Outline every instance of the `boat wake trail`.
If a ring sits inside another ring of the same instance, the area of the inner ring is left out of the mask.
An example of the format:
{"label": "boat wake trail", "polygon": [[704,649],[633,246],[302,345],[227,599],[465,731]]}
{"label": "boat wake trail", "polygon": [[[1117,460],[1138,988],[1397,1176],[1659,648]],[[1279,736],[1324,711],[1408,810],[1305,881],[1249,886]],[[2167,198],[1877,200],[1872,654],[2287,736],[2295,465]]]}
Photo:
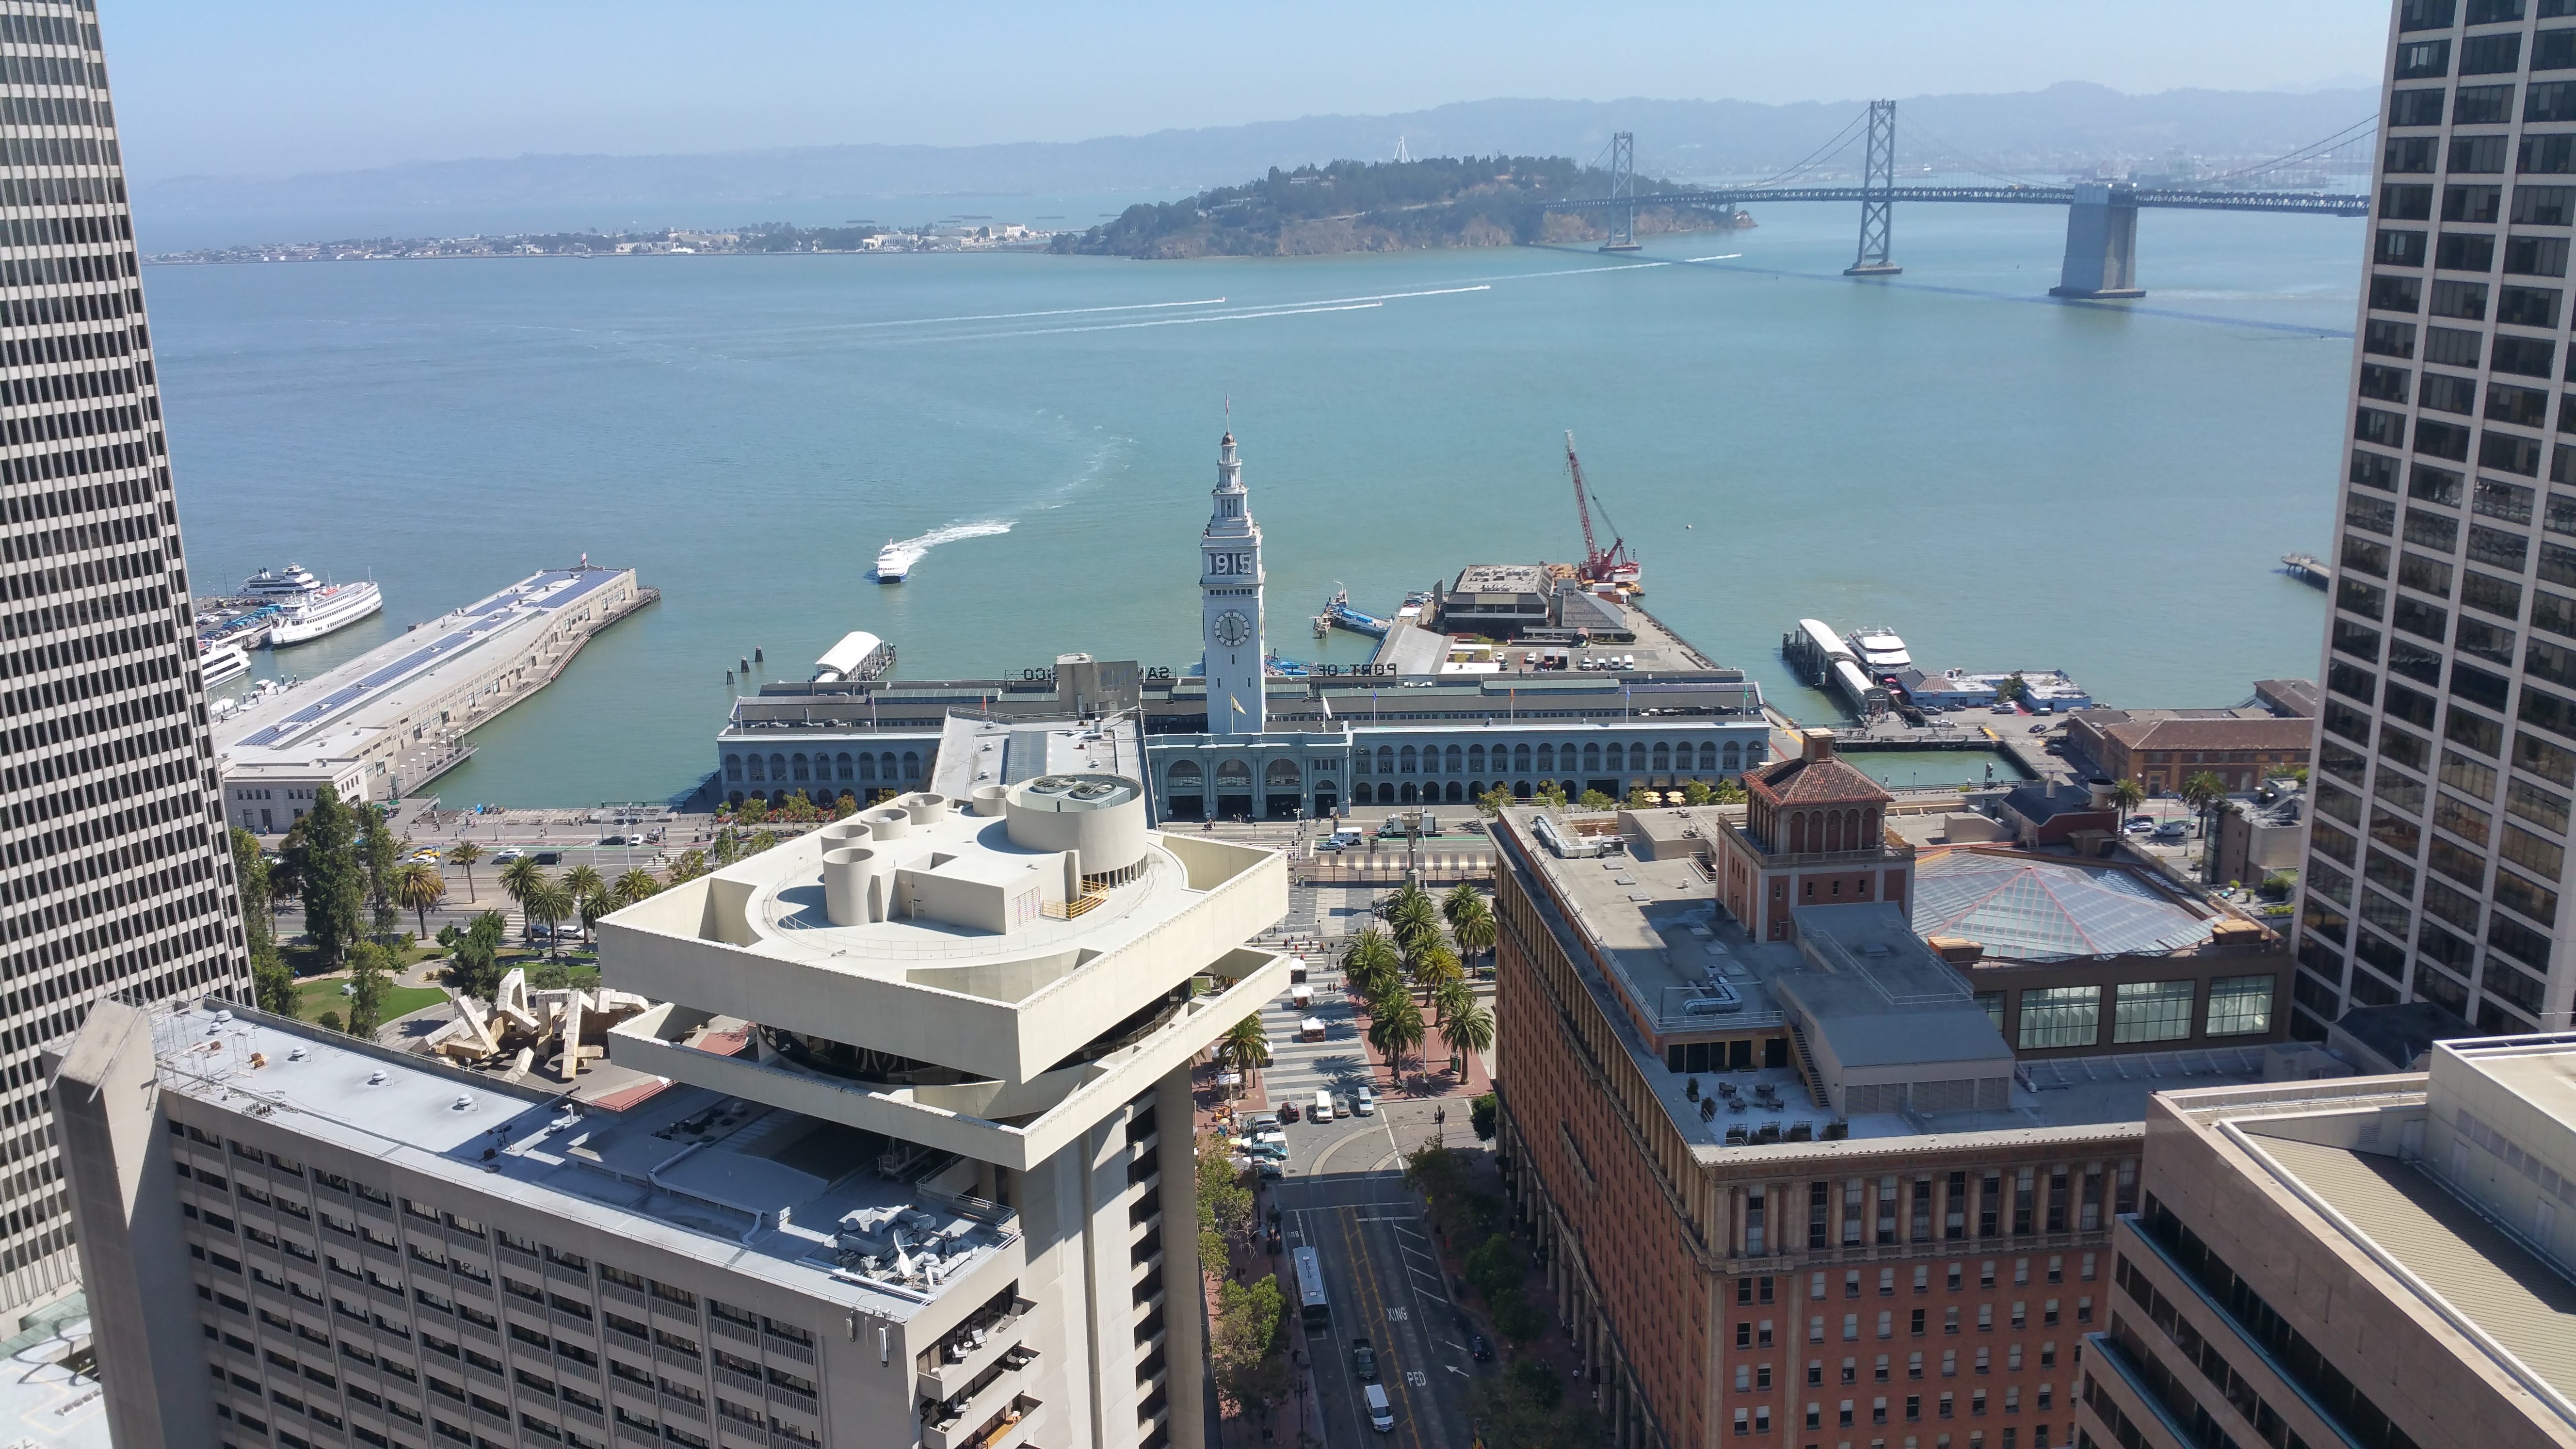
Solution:
{"label": "boat wake trail", "polygon": [[940,545],[972,538],[1006,534],[1014,527],[1014,520],[985,520],[951,525],[932,530],[916,537],[897,541],[895,545],[907,570],[915,565],[932,549]]}

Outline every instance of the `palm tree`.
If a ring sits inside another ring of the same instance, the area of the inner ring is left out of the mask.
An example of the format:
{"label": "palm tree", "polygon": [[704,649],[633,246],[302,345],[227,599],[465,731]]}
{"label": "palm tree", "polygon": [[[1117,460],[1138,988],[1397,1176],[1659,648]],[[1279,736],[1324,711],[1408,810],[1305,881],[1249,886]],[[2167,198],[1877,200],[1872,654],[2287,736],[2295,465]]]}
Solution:
{"label": "palm tree", "polygon": [[461,840],[447,852],[449,861],[465,871],[470,900],[474,895],[472,864],[485,854],[481,847],[470,840]]}
{"label": "palm tree", "polygon": [[1432,993],[1432,1000],[1435,1010],[1435,1026],[1445,1024],[1448,1019],[1476,1003],[1472,988],[1461,978],[1444,982],[1435,987]]}
{"label": "palm tree", "polygon": [[2111,788],[2110,795],[2117,810],[2124,818],[2134,813],[2143,803],[2146,797],[2145,789],[2135,777],[2119,779]]}
{"label": "palm tree", "polygon": [[2204,870],[2214,868],[2214,854],[2210,847],[2210,817],[2217,808],[2227,800],[2228,793],[2224,780],[2213,772],[2203,770],[2192,774],[2182,781],[2177,793],[2199,818],[2203,842]]}
{"label": "palm tree", "polygon": [[1267,1033],[1256,1014],[1247,1016],[1226,1031],[1217,1043],[1216,1054],[1221,1063],[1248,1077],[1253,1070],[1269,1065],[1272,1059]]}
{"label": "palm tree", "polygon": [[562,882],[577,900],[592,894],[606,892],[606,883],[598,870],[592,864],[584,863],[567,870],[563,875]]}
{"label": "palm tree", "polygon": [[1453,934],[1461,950],[1471,958],[1477,954],[1490,952],[1495,944],[1498,932],[1498,924],[1489,907],[1480,900],[1475,911],[1461,920],[1453,929]]}
{"label": "palm tree", "polygon": [[1373,1012],[1367,1035],[1368,1042],[1385,1056],[1391,1073],[1400,1084],[1402,1079],[1401,1064],[1405,1054],[1420,1046],[1425,1037],[1425,1028],[1418,1009],[1409,994],[1398,992],[1385,1002],[1386,1010]]}
{"label": "palm tree", "polygon": [[656,893],[663,888],[662,883],[648,871],[639,867],[628,869],[617,878],[612,888],[616,900],[621,904],[631,905]]}
{"label": "palm tree", "polygon": [[1465,1055],[1470,1052],[1481,1053],[1491,1048],[1495,1039],[1496,1029],[1492,1011],[1481,1003],[1470,1001],[1463,1009],[1448,1014],[1439,1025],[1440,1036],[1456,1060],[1461,1076],[1465,1073]]}
{"label": "palm tree", "polygon": [[530,854],[523,854],[503,867],[501,878],[502,889],[525,910],[528,894],[545,879],[542,869]]}
{"label": "palm tree", "polygon": [[527,935],[538,923],[548,927],[548,957],[554,954],[554,928],[578,912],[579,904],[561,882],[546,877],[540,872],[519,900]]}
{"label": "palm tree", "polygon": [[1468,915],[1483,908],[1483,898],[1472,884],[1462,881],[1443,896],[1440,905],[1441,913],[1453,929]]}
{"label": "palm tree", "polygon": [[1405,954],[1410,955],[1426,944],[1437,941],[1440,933],[1440,914],[1431,897],[1417,885],[1408,884],[1390,900],[1385,914],[1390,932]]}
{"label": "palm tree", "polygon": [[1392,940],[1382,928],[1372,925],[1355,934],[1346,946],[1341,962],[1346,988],[1364,998],[1373,994],[1372,987],[1381,979],[1392,976],[1400,968],[1401,957]]}
{"label": "palm tree", "polygon": [[599,920],[616,909],[616,902],[605,886],[577,895],[576,900],[578,915],[586,940],[596,945],[596,927]]}
{"label": "palm tree", "polygon": [[442,877],[426,862],[409,862],[397,869],[393,884],[393,896],[398,904],[415,909],[422,939],[427,937],[426,910],[442,901],[448,887]]}
{"label": "palm tree", "polygon": [[1464,981],[1464,975],[1456,955],[1444,944],[1434,941],[1411,955],[1406,962],[1408,976],[1413,986],[1434,996],[1442,985]]}

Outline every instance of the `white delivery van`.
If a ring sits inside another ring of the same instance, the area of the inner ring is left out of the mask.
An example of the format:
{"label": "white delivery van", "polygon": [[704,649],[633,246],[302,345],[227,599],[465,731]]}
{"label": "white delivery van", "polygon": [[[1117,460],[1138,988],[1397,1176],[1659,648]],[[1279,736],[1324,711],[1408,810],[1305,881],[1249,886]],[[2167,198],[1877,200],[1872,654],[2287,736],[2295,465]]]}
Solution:
{"label": "white delivery van", "polygon": [[1370,1383],[1363,1386],[1364,1398],[1372,1427],[1376,1432],[1391,1433],[1394,1427],[1394,1418],[1388,1396],[1382,1383]]}
{"label": "white delivery van", "polygon": [[1317,1122],[1329,1122],[1335,1120],[1336,1115],[1331,1092],[1324,1090],[1318,1090],[1315,1095],[1315,1101],[1310,1120]]}

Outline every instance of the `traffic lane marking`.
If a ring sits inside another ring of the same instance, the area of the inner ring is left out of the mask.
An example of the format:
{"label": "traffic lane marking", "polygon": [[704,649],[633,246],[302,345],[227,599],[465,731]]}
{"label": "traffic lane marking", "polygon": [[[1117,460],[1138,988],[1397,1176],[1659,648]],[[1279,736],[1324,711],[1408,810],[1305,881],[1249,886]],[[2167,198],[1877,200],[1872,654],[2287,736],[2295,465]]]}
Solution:
{"label": "traffic lane marking", "polygon": [[[1434,1356],[1427,1343],[1429,1327],[1420,1315],[1420,1296],[1407,1282],[1404,1296],[1409,1301],[1400,1305],[1380,1274],[1382,1248],[1396,1246],[1382,1221],[1374,1230],[1362,1228],[1359,1235],[1364,1241],[1373,1238],[1375,1251],[1364,1252],[1369,1292],[1376,1297],[1379,1317],[1402,1351],[1396,1365],[1403,1370],[1400,1384],[1391,1386],[1390,1392],[1400,1397],[1417,1441],[1425,1434],[1443,1449],[1450,1443],[1445,1407],[1430,1390],[1427,1368]],[[1423,1427],[1425,1409],[1432,1411],[1427,1429]],[[1381,1359],[1382,1379],[1387,1364]]]}
{"label": "traffic lane marking", "polygon": [[[1400,1368],[1401,1361],[1391,1353],[1398,1330],[1386,1311],[1385,1295],[1379,1283],[1354,1214],[1337,1210],[1336,1215],[1348,1259],[1360,1283],[1359,1308],[1375,1329],[1369,1336],[1378,1353],[1379,1384],[1389,1395],[1391,1403],[1402,1410],[1395,1432],[1415,1449],[1424,1449],[1420,1416]],[[1445,1436],[1440,1443],[1446,1448]]]}

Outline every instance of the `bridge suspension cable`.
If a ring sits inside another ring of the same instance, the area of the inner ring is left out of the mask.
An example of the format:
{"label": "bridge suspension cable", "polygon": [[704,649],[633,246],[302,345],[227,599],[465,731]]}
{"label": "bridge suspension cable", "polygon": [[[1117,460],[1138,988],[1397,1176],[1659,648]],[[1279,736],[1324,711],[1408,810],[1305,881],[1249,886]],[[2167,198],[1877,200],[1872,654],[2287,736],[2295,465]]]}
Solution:
{"label": "bridge suspension cable", "polygon": [[1870,110],[1865,108],[1848,122],[1844,128],[1805,158],[1773,176],[1745,184],[1746,190],[1780,185],[1792,180],[1846,150],[1860,139],[1870,116]]}
{"label": "bridge suspension cable", "polygon": [[2318,141],[2266,161],[2220,174],[2212,179],[2228,179],[2264,173],[2318,157],[2365,139],[2365,134],[2375,137],[2380,114],[2376,112]]}

